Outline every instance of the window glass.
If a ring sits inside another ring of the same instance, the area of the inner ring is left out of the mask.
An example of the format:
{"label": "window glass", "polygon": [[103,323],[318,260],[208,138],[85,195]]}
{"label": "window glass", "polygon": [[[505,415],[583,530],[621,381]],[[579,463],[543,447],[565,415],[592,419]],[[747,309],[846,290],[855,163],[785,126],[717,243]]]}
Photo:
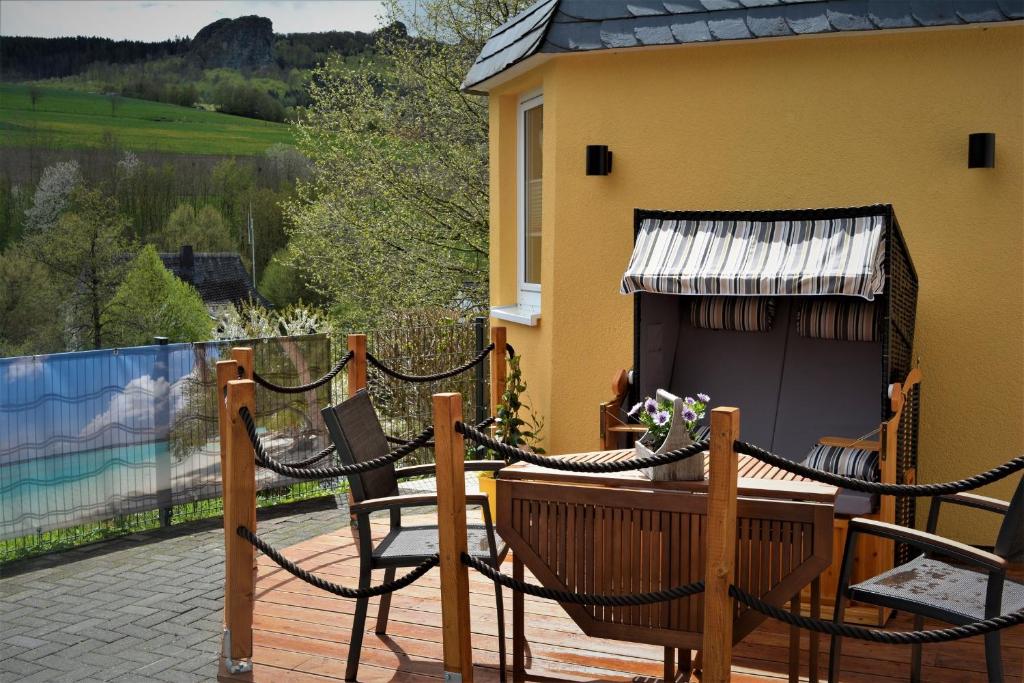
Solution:
{"label": "window glass", "polygon": [[542,163],[543,105],[538,106],[525,110],[523,119],[524,133],[524,207],[523,282],[529,284],[540,285],[541,250],[542,246]]}

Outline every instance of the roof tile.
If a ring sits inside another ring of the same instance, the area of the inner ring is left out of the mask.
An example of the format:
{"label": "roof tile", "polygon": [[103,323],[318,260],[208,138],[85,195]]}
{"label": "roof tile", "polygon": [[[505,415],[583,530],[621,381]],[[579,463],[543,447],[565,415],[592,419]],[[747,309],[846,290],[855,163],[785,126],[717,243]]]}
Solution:
{"label": "roof tile", "polygon": [[549,53],[782,36],[794,34],[814,34],[1005,21],[1024,18],[1024,0],[599,0],[540,0],[494,31],[463,83],[463,88],[469,90],[538,52]]}

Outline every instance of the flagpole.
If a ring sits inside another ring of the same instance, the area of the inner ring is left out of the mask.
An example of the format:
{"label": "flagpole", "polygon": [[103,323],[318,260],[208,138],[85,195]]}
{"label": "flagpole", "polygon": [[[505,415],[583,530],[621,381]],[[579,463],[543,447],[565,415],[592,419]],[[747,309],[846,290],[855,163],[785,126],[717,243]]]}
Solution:
{"label": "flagpole", "polygon": [[251,208],[251,201],[249,202],[248,219],[248,233],[251,247],[252,265],[252,272],[253,288],[258,291],[257,284],[257,277],[255,255],[255,246],[254,229]]}

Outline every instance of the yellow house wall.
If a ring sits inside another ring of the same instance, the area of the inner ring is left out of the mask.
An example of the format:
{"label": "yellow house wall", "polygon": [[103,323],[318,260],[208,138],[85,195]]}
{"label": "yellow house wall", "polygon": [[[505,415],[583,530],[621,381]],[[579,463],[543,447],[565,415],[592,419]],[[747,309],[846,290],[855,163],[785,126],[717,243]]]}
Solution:
{"label": "yellow house wall", "polygon": [[[597,403],[608,398],[613,372],[632,363],[632,299],[617,292],[632,246],[632,209],[765,209],[893,203],[920,277],[915,353],[924,369],[919,474],[921,482],[955,479],[1024,453],[1024,25],[959,28],[599,52],[556,57],[491,94],[492,305],[514,303],[516,282],[516,104],[519,94],[543,84],[545,109],[542,309],[540,325],[532,328],[508,323],[510,341],[522,352],[531,401],[546,418],[546,445],[550,453],[592,449],[598,445]],[[996,523],[982,514],[948,514],[940,530],[975,543],[992,543]],[[996,169],[967,169],[967,139],[970,132],[996,132]],[[586,144],[607,144],[614,153],[613,173],[606,177],[587,177],[583,171]],[[986,489],[989,495],[1009,497],[1015,477]]]}

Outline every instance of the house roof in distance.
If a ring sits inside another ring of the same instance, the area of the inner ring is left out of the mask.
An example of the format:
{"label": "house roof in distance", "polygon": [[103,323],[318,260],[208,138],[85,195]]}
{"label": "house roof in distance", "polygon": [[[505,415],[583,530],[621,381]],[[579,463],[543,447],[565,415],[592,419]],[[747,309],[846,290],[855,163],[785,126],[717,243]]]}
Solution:
{"label": "house roof in distance", "polygon": [[270,304],[253,286],[251,279],[238,254],[229,252],[192,253],[192,271],[189,275],[187,265],[183,261],[183,253],[159,253],[164,266],[180,279],[193,285],[207,305],[238,304],[251,300],[266,306]]}
{"label": "house roof in distance", "polygon": [[488,81],[534,55],[610,49],[860,31],[916,28],[1024,20],[1024,0],[540,0],[493,31],[461,86],[469,92],[487,92]]}

